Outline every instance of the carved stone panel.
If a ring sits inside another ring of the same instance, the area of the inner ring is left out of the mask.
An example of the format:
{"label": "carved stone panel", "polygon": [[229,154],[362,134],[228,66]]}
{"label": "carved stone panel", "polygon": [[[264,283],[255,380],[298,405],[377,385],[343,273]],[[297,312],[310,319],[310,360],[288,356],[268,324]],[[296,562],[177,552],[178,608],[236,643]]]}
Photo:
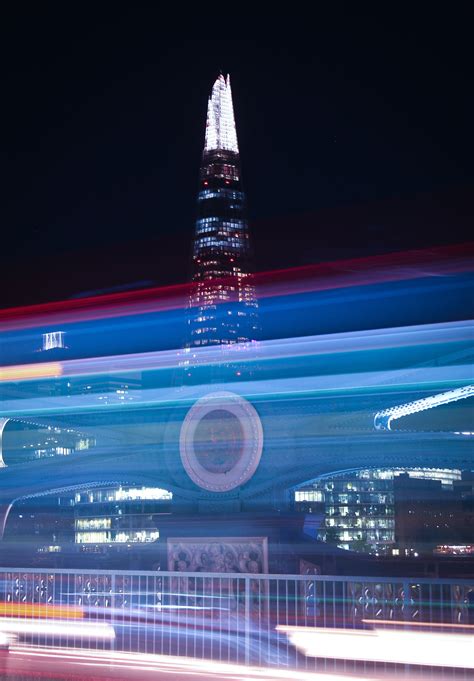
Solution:
{"label": "carved stone panel", "polygon": [[168,538],[168,570],[173,571],[190,572],[243,573],[268,574],[268,553],[266,537],[207,537],[205,538]]}

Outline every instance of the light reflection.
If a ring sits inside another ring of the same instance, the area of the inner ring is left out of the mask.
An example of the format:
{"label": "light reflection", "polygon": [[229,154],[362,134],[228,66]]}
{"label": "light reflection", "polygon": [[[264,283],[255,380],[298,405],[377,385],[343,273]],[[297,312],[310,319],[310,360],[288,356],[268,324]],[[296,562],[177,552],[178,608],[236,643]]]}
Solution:
{"label": "light reflection", "polygon": [[[51,662],[51,668],[55,668],[62,663],[73,664],[75,668],[84,666],[87,670],[85,678],[89,679],[93,668],[106,666],[117,671],[165,673],[171,674],[170,678],[180,675],[191,675],[199,679],[214,679],[240,681],[340,681],[348,678],[345,674],[329,673],[331,674],[290,669],[255,667],[215,661],[208,659],[200,659],[171,656],[109,651],[81,650],[74,650],[63,648],[43,648],[35,649],[24,646],[13,646],[10,651],[11,655],[18,658],[23,657]],[[366,681],[366,676],[350,675],[351,681]]]}
{"label": "light reflection", "polygon": [[[471,633],[448,633],[435,631],[424,631],[411,628],[412,623],[390,622],[390,624],[408,627],[404,629],[387,628],[378,622],[375,628],[369,630],[335,629],[312,627],[278,626],[277,630],[287,635],[292,644],[307,656],[312,657],[346,660],[364,661],[437,667],[452,667],[466,669],[474,669],[473,640]],[[474,627],[464,626],[461,628],[468,632]],[[441,625],[446,629],[450,625]]]}

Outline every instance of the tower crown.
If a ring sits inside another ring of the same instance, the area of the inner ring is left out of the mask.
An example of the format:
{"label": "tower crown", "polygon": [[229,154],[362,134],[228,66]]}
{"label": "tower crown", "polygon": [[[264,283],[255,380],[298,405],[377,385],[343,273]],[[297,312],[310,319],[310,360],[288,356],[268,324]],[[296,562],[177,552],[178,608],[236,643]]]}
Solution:
{"label": "tower crown", "polygon": [[238,153],[238,146],[229,74],[226,79],[221,73],[213,85],[211,96],[208,101],[207,120],[204,151],[223,150]]}

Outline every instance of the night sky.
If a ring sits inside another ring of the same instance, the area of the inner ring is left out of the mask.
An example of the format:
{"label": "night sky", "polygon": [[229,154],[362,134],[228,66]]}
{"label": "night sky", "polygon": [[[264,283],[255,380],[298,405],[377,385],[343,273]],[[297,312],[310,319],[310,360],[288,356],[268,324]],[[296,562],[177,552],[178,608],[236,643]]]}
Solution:
{"label": "night sky", "polygon": [[2,205],[1,306],[56,300],[86,291],[141,282],[163,284],[187,281],[199,167],[203,143],[207,97],[220,69],[231,74],[238,135],[258,270],[465,241],[471,236],[474,177],[472,58],[467,16],[424,16],[366,15],[354,10],[318,16],[309,28],[285,27],[256,31],[259,38],[218,40],[208,36],[223,35],[203,21],[208,30],[195,29],[195,39],[184,38],[177,22],[168,29],[159,8],[114,8],[113,13],[62,14],[53,3],[4,17],[1,37],[4,49],[2,94],[4,151]]}

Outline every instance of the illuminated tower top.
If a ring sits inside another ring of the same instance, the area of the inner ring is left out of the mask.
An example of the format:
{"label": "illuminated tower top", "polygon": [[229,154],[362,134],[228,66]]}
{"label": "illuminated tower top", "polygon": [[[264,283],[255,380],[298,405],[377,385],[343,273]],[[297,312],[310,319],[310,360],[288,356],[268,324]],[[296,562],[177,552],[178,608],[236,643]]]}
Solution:
{"label": "illuminated tower top", "polygon": [[225,77],[221,74],[215,82],[208,103],[205,143],[204,151],[221,150],[225,150],[238,153],[238,147],[230,81],[230,76]]}

